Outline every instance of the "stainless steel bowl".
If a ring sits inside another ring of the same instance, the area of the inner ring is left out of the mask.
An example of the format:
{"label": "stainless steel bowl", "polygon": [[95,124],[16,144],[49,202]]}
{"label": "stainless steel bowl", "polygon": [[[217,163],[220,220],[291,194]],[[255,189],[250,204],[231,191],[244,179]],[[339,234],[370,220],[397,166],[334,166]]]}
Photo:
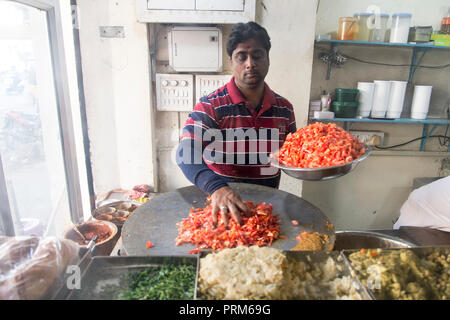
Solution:
{"label": "stainless steel bowl", "polygon": [[123,225],[125,221],[109,220],[100,219],[99,216],[102,214],[111,215],[111,218],[114,218],[113,214],[123,215],[122,211],[128,211],[131,209],[135,209],[143,204],[137,201],[129,200],[114,200],[112,201],[105,201],[101,203],[101,206],[97,207],[91,214],[94,219],[100,221],[109,221],[115,224],[120,230]]}
{"label": "stainless steel bowl", "polygon": [[397,237],[391,236],[376,232],[366,231],[336,231],[335,235],[336,237],[334,245],[334,250],[338,251],[343,250],[373,249],[378,248],[384,249],[395,248],[410,248],[416,246],[409,242],[404,240]]}
{"label": "stainless steel bowl", "polygon": [[350,172],[355,169],[360,162],[364,160],[369,156],[372,151],[370,147],[366,145],[366,151],[361,157],[343,165],[327,167],[315,168],[301,168],[289,167],[282,165],[278,162],[278,158],[275,156],[270,157],[271,165],[275,167],[280,169],[288,175],[294,178],[302,180],[313,181],[324,181],[340,177]]}

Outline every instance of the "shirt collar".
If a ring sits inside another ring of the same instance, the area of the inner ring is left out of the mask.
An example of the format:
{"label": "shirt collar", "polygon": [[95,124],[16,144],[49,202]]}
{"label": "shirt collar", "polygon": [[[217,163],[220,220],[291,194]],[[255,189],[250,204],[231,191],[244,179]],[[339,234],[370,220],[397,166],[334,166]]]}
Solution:
{"label": "shirt collar", "polygon": [[[228,94],[229,94],[233,104],[245,103],[247,101],[246,100],[241,93],[237,87],[235,83],[234,77],[232,77],[230,81],[227,85]],[[269,109],[272,105],[276,104],[275,94],[274,93],[266,83],[264,83],[265,88],[261,111]]]}

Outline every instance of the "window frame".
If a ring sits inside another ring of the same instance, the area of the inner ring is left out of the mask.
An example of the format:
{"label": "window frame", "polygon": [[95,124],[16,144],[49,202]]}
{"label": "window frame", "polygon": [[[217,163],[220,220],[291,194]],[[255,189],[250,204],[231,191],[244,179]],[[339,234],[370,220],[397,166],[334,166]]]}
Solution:
{"label": "window frame", "polygon": [[[64,42],[62,26],[62,20],[59,1],[55,0],[10,0],[10,1],[29,6],[46,12],[48,28],[48,33],[53,70],[55,93],[56,98],[60,133],[67,192],[70,211],[70,217],[73,223],[77,223],[84,220],[83,209],[82,194],[80,185],[79,170],[77,159],[74,127],[71,110],[70,91],[68,80],[68,74],[65,54],[64,49]],[[1,225],[3,232],[6,236],[15,236],[15,234],[5,177],[4,176],[2,160],[0,156],[0,200],[2,204],[0,208],[0,213]],[[89,195],[91,199],[93,195]]]}

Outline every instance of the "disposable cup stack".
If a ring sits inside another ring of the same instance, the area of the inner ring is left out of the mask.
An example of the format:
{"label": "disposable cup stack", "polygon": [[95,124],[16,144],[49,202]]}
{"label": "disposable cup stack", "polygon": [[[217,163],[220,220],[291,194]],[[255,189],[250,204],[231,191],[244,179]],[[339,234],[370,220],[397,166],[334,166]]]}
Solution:
{"label": "disposable cup stack", "polygon": [[360,104],[358,110],[357,115],[365,118],[370,116],[371,108],[372,110],[373,98],[374,88],[375,84],[372,82],[358,82],[357,87],[359,91],[359,102]]}
{"label": "disposable cup stack", "polygon": [[392,119],[396,119],[400,118],[401,113],[403,109],[404,102],[407,85],[407,81],[391,81],[389,100],[388,106],[386,114],[386,118]]}
{"label": "disposable cup stack", "polygon": [[372,104],[371,114],[370,114],[372,118],[385,118],[389,102],[390,94],[391,81],[374,80],[374,84],[373,105]]}
{"label": "disposable cup stack", "polygon": [[432,90],[432,86],[415,85],[414,92],[411,110],[411,118],[421,120],[426,119],[428,113],[430,102]]}

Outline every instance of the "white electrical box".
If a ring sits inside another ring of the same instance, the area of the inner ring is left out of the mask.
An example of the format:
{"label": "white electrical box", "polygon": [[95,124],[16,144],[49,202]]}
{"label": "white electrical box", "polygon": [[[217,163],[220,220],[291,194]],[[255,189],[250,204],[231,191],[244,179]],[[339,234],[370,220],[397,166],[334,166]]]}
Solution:
{"label": "white electrical box", "polygon": [[168,37],[169,61],[171,67],[178,72],[220,72],[222,69],[222,33],[220,29],[215,27],[172,27],[169,32]]}
{"label": "white electrical box", "polygon": [[157,111],[192,111],[194,98],[194,80],[193,75],[175,74],[156,74],[156,85],[157,107]]}
{"label": "white electrical box", "polygon": [[136,9],[138,21],[148,23],[172,23],[229,24],[233,24],[241,22],[255,21],[256,5],[256,0],[136,0]]}
{"label": "white electrical box", "polygon": [[243,0],[225,0],[227,1],[221,0],[196,0],[195,6],[196,10],[200,10],[223,11],[232,11],[243,12],[245,9],[245,1]]}
{"label": "white electrical box", "polygon": [[147,3],[147,9],[152,10],[195,10],[195,0],[148,0]]}
{"label": "white electrical box", "polygon": [[196,87],[195,102],[199,102],[200,98],[207,95],[211,93],[215,90],[223,86],[229,82],[232,76],[233,75],[196,75],[195,78]]}

